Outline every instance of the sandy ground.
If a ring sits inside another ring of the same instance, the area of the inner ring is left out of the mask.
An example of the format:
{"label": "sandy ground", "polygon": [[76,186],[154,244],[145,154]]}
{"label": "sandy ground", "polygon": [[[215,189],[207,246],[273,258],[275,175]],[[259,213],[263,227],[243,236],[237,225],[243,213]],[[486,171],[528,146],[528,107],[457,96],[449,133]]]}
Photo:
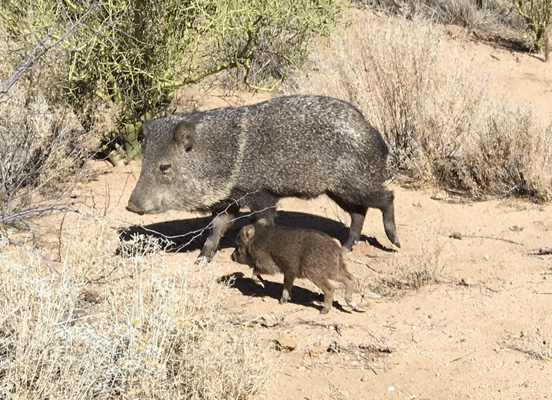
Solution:
{"label": "sandy ground", "polygon": [[[360,283],[355,299],[368,309],[366,313],[351,313],[344,307],[343,292],[338,293],[332,311],[326,316],[319,316],[319,307],[314,301],[317,290],[309,281],[297,281],[292,302],[279,306],[282,276],[267,277],[267,290],[258,289],[251,281],[249,267],[230,261],[234,238],[241,223],[229,232],[212,262],[202,269],[221,277],[235,277],[233,288],[227,289],[225,307],[220,311],[229,318],[244,322],[247,330],[256,330],[269,339],[278,339],[282,334],[296,342],[295,350],[280,354],[284,367],[272,376],[263,391],[267,399],[469,399],[552,399],[552,320],[549,313],[552,300],[552,255],[534,255],[534,249],[552,246],[552,205],[539,205],[521,200],[510,199],[473,203],[460,202],[437,190],[409,190],[397,185],[394,189],[396,194],[396,216],[402,248],[396,252],[385,236],[379,211],[370,210],[363,229],[364,239],[348,256],[349,267]],[[140,162],[113,170],[106,164],[96,164],[100,176],[92,185],[111,194],[107,215],[121,222],[141,225],[169,235],[199,228],[209,220],[206,216],[193,213],[171,211],[161,215],[133,215],[123,209],[139,174]],[[279,206],[278,224],[319,228],[340,239],[346,235],[347,217],[331,200],[322,197],[315,200],[284,199]],[[404,295],[374,298],[366,282],[373,283],[401,268],[434,273],[438,281],[415,291],[406,290]],[[166,254],[176,268],[199,255],[200,242],[189,246],[192,251]],[[200,273],[200,267],[191,266],[190,273]],[[277,351],[267,345],[266,351]]]}
{"label": "sandy ground", "polygon": [[[271,340],[284,334],[296,344],[295,350],[279,354],[284,367],[272,375],[261,393],[268,399],[552,399],[552,316],[552,254],[537,255],[535,249],[552,247],[552,205],[540,205],[517,199],[506,199],[483,202],[465,202],[435,188],[413,189],[394,183],[396,216],[402,249],[394,249],[385,236],[380,211],[370,209],[363,230],[364,238],[348,256],[350,269],[360,283],[355,299],[368,309],[366,313],[349,313],[345,307],[341,291],[337,295],[334,309],[326,316],[319,316],[319,306],[312,302],[318,291],[309,281],[297,281],[292,302],[279,306],[282,276],[266,277],[268,284],[264,291],[252,284],[248,267],[234,263],[230,259],[234,239],[240,224],[229,232],[211,263],[203,268],[219,276],[236,278],[233,287],[225,290],[227,299],[222,314],[245,323],[245,331],[255,330]],[[491,94],[517,104],[527,101],[533,105],[543,120],[549,119],[552,106],[552,62],[544,63],[537,58],[474,42],[473,37],[451,33],[451,40],[460,40],[473,47],[475,68],[487,70],[496,76]],[[201,214],[172,211],[159,215],[134,215],[124,209],[140,171],[140,161],[114,169],[98,161],[94,166],[98,178],[89,184],[109,217],[122,226],[141,225],[166,234],[183,233],[207,225],[209,218]],[[347,231],[349,217],[326,197],[308,201],[287,198],[280,202],[278,224],[318,228],[342,240]],[[427,272],[437,280],[417,290],[391,290],[392,296],[377,297],[372,294],[381,279],[401,270]],[[169,253],[165,255],[177,268],[198,256],[200,241],[189,246],[187,252]],[[226,100],[210,99],[189,92],[200,110],[226,105]],[[275,352],[274,345],[267,344],[266,352]],[[256,96],[245,102],[264,99]],[[189,270],[200,272],[194,264]]]}

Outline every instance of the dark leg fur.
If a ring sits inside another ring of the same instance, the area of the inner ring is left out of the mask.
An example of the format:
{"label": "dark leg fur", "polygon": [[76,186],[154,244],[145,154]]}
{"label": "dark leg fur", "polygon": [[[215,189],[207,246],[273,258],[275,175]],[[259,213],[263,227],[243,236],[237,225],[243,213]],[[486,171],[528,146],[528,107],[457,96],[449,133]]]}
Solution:
{"label": "dark leg fur", "polygon": [[211,232],[204,245],[196,262],[198,264],[205,264],[210,261],[217,249],[221,239],[225,233],[233,224],[234,220],[238,217],[239,211],[239,206],[235,203],[218,212],[216,211],[213,212],[214,217],[212,224]]}
{"label": "dark leg fur", "polygon": [[350,251],[353,245],[357,243],[360,238],[366,212],[368,207],[380,209],[382,212],[384,227],[387,236],[393,244],[400,248],[400,242],[396,234],[396,229],[394,213],[394,206],[393,202],[394,198],[393,192],[385,189],[383,189],[377,193],[366,196],[362,202],[363,206],[349,204],[342,196],[331,193],[328,194],[338,205],[350,214],[351,218],[351,226],[349,232],[349,238],[342,247],[344,251]]}
{"label": "dark leg fur", "polygon": [[282,304],[286,303],[291,300],[291,293],[293,285],[295,278],[295,276],[286,274],[285,276],[284,274],[283,290],[280,302]]}
{"label": "dark leg fur", "polygon": [[358,243],[360,239],[362,229],[367,209],[366,207],[352,205],[348,203],[338,196],[333,194],[329,194],[329,197],[333,199],[340,207],[350,214],[351,218],[351,225],[349,231],[349,236],[346,242],[342,245],[342,249],[347,252],[351,250],[354,244]]}
{"label": "dark leg fur", "polygon": [[274,225],[274,220],[276,212],[276,203],[278,198],[271,194],[266,192],[259,192],[257,193],[250,194],[245,197],[245,204],[250,207],[252,214],[253,212],[252,218],[255,222],[265,218],[269,225]]}
{"label": "dark leg fur", "polygon": [[388,238],[394,245],[400,248],[400,242],[396,234],[396,229],[394,211],[394,195],[392,191],[384,189],[383,188],[379,195],[374,197],[369,198],[368,207],[371,207],[380,209],[382,213],[384,226],[385,231]]}

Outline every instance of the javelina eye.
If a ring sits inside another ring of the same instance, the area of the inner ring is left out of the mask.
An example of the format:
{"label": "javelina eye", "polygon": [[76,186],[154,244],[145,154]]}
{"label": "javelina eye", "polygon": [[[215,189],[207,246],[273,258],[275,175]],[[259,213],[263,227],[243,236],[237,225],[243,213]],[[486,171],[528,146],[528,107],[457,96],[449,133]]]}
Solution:
{"label": "javelina eye", "polygon": [[171,166],[170,164],[163,164],[159,166],[161,173],[166,173],[170,170]]}

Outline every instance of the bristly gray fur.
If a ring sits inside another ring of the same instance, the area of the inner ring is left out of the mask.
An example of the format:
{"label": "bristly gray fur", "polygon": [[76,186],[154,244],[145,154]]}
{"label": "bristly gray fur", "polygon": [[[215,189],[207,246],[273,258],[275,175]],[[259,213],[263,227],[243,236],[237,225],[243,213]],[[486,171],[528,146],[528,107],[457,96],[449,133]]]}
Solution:
{"label": "bristly gray fur", "polygon": [[[350,237],[343,247],[349,250],[359,238],[366,209],[371,206],[383,211],[386,234],[394,244],[399,245],[395,230],[392,192],[384,188],[383,183],[390,178],[387,165],[388,148],[380,133],[365,119],[358,109],[344,101],[322,96],[289,96],[276,98],[250,106],[179,114],[148,121],[145,125],[146,138],[141,175],[129,201],[128,209],[140,213],[162,212],[171,209],[226,211],[226,215],[234,216],[241,206],[248,206],[254,211],[262,211],[258,216],[273,221],[274,211],[267,211],[280,198],[290,196],[309,198],[327,194],[349,213],[353,220]],[[230,221],[227,217],[220,217],[219,221],[224,227],[214,230],[201,255],[210,259]],[[184,138],[190,142],[184,147],[177,137],[185,130]],[[234,207],[231,203],[239,199],[239,204]]]}

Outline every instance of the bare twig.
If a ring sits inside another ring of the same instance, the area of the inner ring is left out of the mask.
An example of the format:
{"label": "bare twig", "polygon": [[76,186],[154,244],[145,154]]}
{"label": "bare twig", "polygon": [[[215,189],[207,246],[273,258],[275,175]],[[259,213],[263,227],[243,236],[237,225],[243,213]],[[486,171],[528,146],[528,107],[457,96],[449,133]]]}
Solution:
{"label": "bare twig", "polygon": [[369,264],[362,261],[356,259],[348,255],[347,254],[347,258],[353,262],[359,264],[366,266],[366,267],[374,272],[379,273],[379,274],[383,272],[382,271],[374,269],[374,268],[369,265]]}
{"label": "bare twig", "polygon": [[503,241],[509,243],[522,246],[524,244],[517,242],[507,239],[496,237],[481,235],[475,235],[463,234],[458,232],[454,232],[450,234],[449,233],[449,238],[452,238],[460,240],[464,238],[477,238],[495,240]]}
{"label": "bare twig", "polygon": [[60,277],[63,275],[57,270],[57,269],[54,264],[55,262],[59,262],[59,260],[54,260],[43,253],[34,248],[29,247],[22,243],[17,242],[10,239],[8,239],[8,243],[15,246],[20,247],[27,250],[31,250],[32,252],[40,257],[47,262],[48,265],[50,269]]}

